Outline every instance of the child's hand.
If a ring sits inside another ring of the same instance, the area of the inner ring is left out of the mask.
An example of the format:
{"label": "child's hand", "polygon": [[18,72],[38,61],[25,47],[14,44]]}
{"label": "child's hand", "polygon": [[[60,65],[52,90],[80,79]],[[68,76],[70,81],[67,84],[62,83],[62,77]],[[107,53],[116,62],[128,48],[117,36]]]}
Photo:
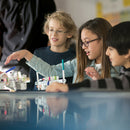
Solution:
{"label": "child's hand", "polygon": [[67,84],[57,83],[59,82],[55,82],[51,83],[48,87],[47,85],[46,92],[68,92],[68,88]]}
{"label": "child's hand", "polygon": [[85,70],[86,74],[94,80],[96,80],[100,79],[100,75],[99,74],[95,69],[96,68],[91,67],[87,67]]}
{"label": "child's hand", "polygon": [[18,60],[19,61],[24,58],[27,60],[30,60],[32,58],[33,54],[27,50],[21,50],[19,51],[13,52],[12,54],[8,56],[4,64],[6,65],[6,64],[10,63],[11,60]]}

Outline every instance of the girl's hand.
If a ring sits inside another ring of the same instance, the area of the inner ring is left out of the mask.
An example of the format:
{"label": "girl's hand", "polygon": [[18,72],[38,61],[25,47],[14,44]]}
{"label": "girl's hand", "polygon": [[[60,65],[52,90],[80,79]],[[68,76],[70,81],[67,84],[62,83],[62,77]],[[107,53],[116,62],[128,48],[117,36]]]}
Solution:
{"label": "girl's hand", "polygon": [[95,69],[94,67],[87,67],[85,70],[86,74],[94,80],[96,80],[100,79],[100,75],[99,74]]}
{"label": "girl's hand", "polygon": [[19,51],[13,52],[12,54],[8,56],[4,64],[6,65],[6,64],[10,63],[11,60],[18,60],[19,61],[24,58],[27,60],[30,60],[32,58],[33,54],[27,50],[21,50]]}
{"label": "girl's hand", "polygon": [[51,83],[48,87],[47,85],[46,92],[68,92],[69,88],[68,90],[68,86],[69,85],[56,82]]}

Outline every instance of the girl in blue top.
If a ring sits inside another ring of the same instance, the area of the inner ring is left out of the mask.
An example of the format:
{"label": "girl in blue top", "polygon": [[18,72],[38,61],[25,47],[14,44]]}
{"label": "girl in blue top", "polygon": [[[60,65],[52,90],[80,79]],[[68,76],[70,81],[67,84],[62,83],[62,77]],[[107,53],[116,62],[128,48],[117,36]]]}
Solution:
{"label": "girl in blue top", "polygon": [[[66,77],[73,76],[73,83],[75,82],[79,82],[89,78],[92,79],[87,75],[86,75],[85,71],[84,71],[86,67],[93,67],[98,73],[98,75],[93,79],[100,79],[109,77],[118,76],[118,69],[116,70],[112,67],[108,58],[109,57],[105,55],[106,47],[106,36],[108,31],[111,27],[110,23],[104,19],[102,18],[97,18],[90,20],[85,23],[79,28],[78,41],[76,45],[76,55],[77,55],[76,59],[68,61],[64,63],[65,75]],[[11,60],[15,59],[20,60],[23,58],[25,58],[27,60],[27,64],[35,70],[39,72],[41,74],[45,76],[52,76],[57,75],[60,77],[62,77],[62,64],[54,65],[52,66],[48,64],[44,61],[34,55],[28,51],[26,50],[23,50],[12,53],[9,57],[8,57],[5,63],[6,64],[8,64]]]}

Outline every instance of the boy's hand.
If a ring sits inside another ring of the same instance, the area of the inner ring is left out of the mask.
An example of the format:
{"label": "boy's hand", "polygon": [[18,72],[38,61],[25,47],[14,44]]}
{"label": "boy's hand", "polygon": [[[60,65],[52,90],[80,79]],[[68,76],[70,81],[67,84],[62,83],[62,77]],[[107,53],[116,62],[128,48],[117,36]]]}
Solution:
{"label": "boy's hand", "polygon": [[47,85],[46,92],[68,92],[69,88],[68,90],[68,86],[69,85],[56,82],[51,83],[48,87]]}

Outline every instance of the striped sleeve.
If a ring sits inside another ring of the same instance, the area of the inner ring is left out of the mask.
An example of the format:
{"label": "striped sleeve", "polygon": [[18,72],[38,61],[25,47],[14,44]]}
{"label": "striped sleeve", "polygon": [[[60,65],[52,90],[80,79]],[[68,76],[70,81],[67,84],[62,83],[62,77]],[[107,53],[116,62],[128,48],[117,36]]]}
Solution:
{"label": "striped sleeve", "polygon": [[116,89],[130,89],[130,76],[123,75],[118,78],[116,77],[106,79],[94,80],[85,80],[82,82],[74,84],[68,84],[70,90],[75,89],[81,88],[85,88],[89,89],[87,88],[94,89],[107,89],[111,90]]}

